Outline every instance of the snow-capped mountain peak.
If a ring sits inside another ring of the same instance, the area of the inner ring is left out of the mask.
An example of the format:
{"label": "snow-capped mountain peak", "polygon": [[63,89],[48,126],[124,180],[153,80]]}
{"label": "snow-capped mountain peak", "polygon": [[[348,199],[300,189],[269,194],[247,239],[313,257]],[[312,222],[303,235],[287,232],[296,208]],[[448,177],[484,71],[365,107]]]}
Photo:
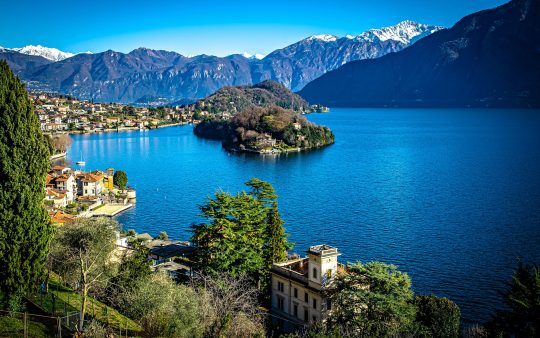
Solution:
{"label": "snow-capped mountain peak", "polygon": [[40,56],[52,61],[60,61],[66,59],[75,55],[76,54],[61,51],[55,48],[50,48],[39,45],[35,46],[33,45],[29,45],[21,48],[12,48],[11,50],[24,54],[31,55]]}
{"label": "snow-capped mountain peak", "polygon": [[338,37],[334,35],[326,34],[322,34],[320,35],[316,35],[312,36],[307,39],[309,41],[315,40],[319,40],[325,42],[331,42],[336,41]]}
{"label": "snow-capped mountain peak", "polygon": [[[340,39],[361,41],[362,42],[375,42],[391,40],[397,41],[407,45],[412,43],[421,38],[444,28],[445,27],[423,24],[408,20],[405,20],[395,25],[376,29],[371,29],[356,36],[350,35],[346,35]],[[314,41],[333,42],[341,38],[337,36],[328,34],[323,34],[319,35],[314,35],[309,37],[304,40],[309,42]]]}
{"label": "snow-capped mountain peak", "polygon": [[371,29],[357,36],[356,39],[360,40],[373,42],[374,41],[383,41],[392,40],[407,44],[415,41],[419,38],[437,31],[443,29],[443,27],[423,24],[408,20],[406,20],[392,26],[385,27],[378,29]]}

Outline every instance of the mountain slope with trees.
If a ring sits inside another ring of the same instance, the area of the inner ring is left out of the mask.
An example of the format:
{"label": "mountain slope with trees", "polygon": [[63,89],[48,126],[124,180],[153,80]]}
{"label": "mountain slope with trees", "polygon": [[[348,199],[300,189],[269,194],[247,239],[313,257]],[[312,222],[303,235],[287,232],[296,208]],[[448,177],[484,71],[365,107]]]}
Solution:
{"label": "mountain slope with trees", "polygon": [[409,107],[465,107],[469,106],[486,107],[540,107],[540,12],[540,2],[535,0],[514,0],[497,8],[472,14],[462,19],[450,29],[437,32],[419,41],[414,45],[399,52],[386,55],[378,59],[352,62],[324,75],[307,85],[300,93],[304,98],[330,106],[353,107],[369,106],[384,107],[390,106]]}
{"label": "mountain slope with trees", "polygon": [[312,111],[308,102],[298,95],[293,93],[284,86],[274,81],[268,80],[251,86],[225,87],[213,94],[201,100],[190,106],[191,110],[205,110],[211,113],[222,113],[226,112],[232,115],[250,109],[260,107],[267,108],[265,107],[277,106],[285,109],[289,109],[301,113],[307,113]]}

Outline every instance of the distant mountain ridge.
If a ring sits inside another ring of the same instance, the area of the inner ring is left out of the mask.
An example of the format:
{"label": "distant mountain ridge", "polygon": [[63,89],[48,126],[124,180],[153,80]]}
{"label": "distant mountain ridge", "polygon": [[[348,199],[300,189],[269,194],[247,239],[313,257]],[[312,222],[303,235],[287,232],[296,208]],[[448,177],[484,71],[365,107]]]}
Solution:
{"label": "distant mountain ridge", "polygon": [[506,4],[493,9],[481,11],[465,17],[449,29],[434,33],[408,48],[396,53],[392,53],[373,60],[354,61],[324,75],[309,84],[298,93],[308,100],[335,107],[395,106],[406,107],[464,107],[468,106],[485,107],[540,107],[540,0],[513,0]]}
{"label": "distant mountain ridge", "polygon": [[5,50],[9,50],[23,54],[35,56],[40,56],[53,62],[60,61],[64,60],[71,57],[76,54],[61,51],[55,48],[50,48],[39,45],[33,46],[35,45],[29,45],[19,48],[6,48],[0,47],[0,50],[4,49]]}
{"label": "distant mountain ridge", "polygon": [[111,50],[93,54],[78,54],[52,63],[50,55],[29,55],[10,50],[0,50],[0,59],[6,59],[15,72],[25,81],[30,89],[40,89],[59,92],[84,99],[92,99],[99,102],[122,102],[127,103],[140,102],[141,98],[162,98],[168,102],[187,101],[205,97],[226,86],[248,85],[266,80],[275,80],[295,91],[302,89],[307,83],[327,72],[353,60],[379,57],[385,54],[402,50],[421,36],[428,35],[442,28],[405,21],[395,26],[369,31],[355,37],[348,36],[340,38],[328,35],[310,37],[265,56],[247,57],[238,54],[222,57],[203,55],[188,57],[172,52],[140,48],[128,53],[120,53]]}

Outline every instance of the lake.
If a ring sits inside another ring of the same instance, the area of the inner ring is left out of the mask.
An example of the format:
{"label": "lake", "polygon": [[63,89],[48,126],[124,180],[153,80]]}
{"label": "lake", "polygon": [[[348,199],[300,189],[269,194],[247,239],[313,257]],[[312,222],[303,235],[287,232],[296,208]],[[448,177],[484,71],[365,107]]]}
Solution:
{"label": "lake", "polygon": [[279,194],[279,204],[291,241],[296,243],[295,251],[303,253],[309,245],[324,243],[338,247],[342,254],[340,262],[377,260],[395,264],[411,275],[415,292],[449,297],[460,305],[464,322],[484,321],[500,302],[498,294],[520,258],[529,263],[540,263],[540,111],[460,109],[332,109],[331,113],[309,115],[310,121],[330,127],[336,135],[336,144],[323,149],[274,157],[227,153],[219,142],[195,138],[192,125],[153,130],[73,136],[74,142],[67,155],[71,160],[85,159],[89,170],[113,168],[127,171],[130,185],[137,189],[137,206],[117,217],[125,228],[156,235],[163,229],[174,239],[189,239],[191,223],[200,221],[198,207],[219,188],[234,193],[244,188],[243,182],[255,177],[271,182]]}

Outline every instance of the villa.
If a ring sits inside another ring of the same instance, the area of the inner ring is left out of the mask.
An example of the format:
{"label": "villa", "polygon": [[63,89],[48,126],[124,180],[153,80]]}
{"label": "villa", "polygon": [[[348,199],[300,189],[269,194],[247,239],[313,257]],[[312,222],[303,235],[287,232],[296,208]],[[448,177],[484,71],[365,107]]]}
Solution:
{"label": "villa", "polygon": [[331,310],[331,304],[327,292],[332,290],[332,283],[337,271],[343,267],[337,263],[339,254],[337,248],[322,244],[310,247],[307,253],[307,257],[294,259],[281,263],[273,263],[271,270],[271,310],[273,323],[282,331],[290,332],[324,319],[326,311]]}

